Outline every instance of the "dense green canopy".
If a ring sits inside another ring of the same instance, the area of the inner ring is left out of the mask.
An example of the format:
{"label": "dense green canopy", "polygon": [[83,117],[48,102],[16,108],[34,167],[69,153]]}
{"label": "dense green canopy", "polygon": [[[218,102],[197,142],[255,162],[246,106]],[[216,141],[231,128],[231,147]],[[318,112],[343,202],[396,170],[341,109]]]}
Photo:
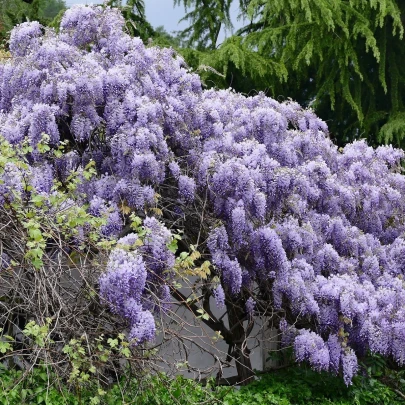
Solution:
{"label": "dense green canopy", "polygon": [[395,0],[336,0],[292,0],[287,2],[282,0],[239,0],[240,17],[248,24],[218,46],[217,41],[219,29],[230,26],[229,12],[231,0],[175,0],[176,4],[183,3],[189,13],[184,17],[192,23],[182,34],[188,41],[189,49],[180,49],[192,67],[210,66],[225,76],[221,77],[206,68],[206,84],[222,87],[232,86],[238,91],[246,92],[264,90],[274,97],[284,99],[288,97],[308,106],[312,106],[321,117],[327,121],[333,137],[341,144],[356,138],[367,137],[372,144],[391,143],[402,146],[405,126],[404,101],[404,75],[400,66],[405,53],[403,38],[403,14],[405,10],[405,3]]}

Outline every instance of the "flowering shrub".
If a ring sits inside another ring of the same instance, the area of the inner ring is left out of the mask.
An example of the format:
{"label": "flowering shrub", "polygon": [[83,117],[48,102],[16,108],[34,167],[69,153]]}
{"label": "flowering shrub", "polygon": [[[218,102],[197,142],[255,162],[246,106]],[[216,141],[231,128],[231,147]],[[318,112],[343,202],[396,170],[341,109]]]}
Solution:
{"label": "flowering shrub", "polygon": [[[232,340],[232,318],[243,328],[243,320],[269,313],[283,334],[283,343],[293,345],[297,361],[308,361],[314,369],[342,373],[348,385],[358,369],[357,359],[369,350],[395,359],[399,365],[405,364],[404,255],[405,178],[401,173],[403,152],[388,146],[374,149],[361,140],[339,149],[329,140],[326,123],[292,101],[278,102],[261,94],[249,98],[231,91],[203,90],[199,79],[172,50],[144,46],[140,39],[131,38],[122,31],[124,22],[117,10],[78,6],[64,13],[59,35],[32,22],[17,26],[10,37],[11,60],[0,66],[0,127],[2,136],[14,148],[22,151],[25,168],[8,161],[1,166],[0,198],[5,208],[18,197],[22,204],[34,195],[47,200],[69,188],[73,172],[78,180],[70,190],[76,205],[92,218],[100,218],[99,237],[118,246],[111,251],[104,273],[99,276],[99,294],[112,313],[127,321],[130,339],[135,346],[154,339],[156,326],[152,315],[167,311],[170,293],[176,297],[175,276],[182,270],[188,249],[194,250],[196,273],[201,275],[200,259],[209,259],[211,267],[201,277],[205,283],[205,298],[213,295],[219,307],[225,305],[231,313],[229,330],[211,314],[204,319],[236,348],[237,364],[249,356],[239,338]],[[74,240],[86,243],[93,231],[87,220],[78,225]],[[42,258],[48,248],[46,239],[36,261],[38,270],[47,272]],[[4,242],[2,262],[16,261],[8,243]],[[177,261],[174,229],[183,231]],[[91,176],[84,169],[89,165],[95,169]],[[188,306],[195,314],[196,303]]]}

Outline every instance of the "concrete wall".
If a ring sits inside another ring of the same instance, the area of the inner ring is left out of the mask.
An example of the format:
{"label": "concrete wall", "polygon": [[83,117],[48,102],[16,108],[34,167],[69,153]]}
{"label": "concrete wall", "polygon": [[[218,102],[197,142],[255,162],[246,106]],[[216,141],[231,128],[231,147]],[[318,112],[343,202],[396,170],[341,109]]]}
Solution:
{"label": "concrete wall", "polygon": [[[185,376],[193,378],[203,378],[207,376],[216,376],[219,370],[222,370],[222,377],[227,378],[237,374],[234,360],[227,364],[225,362],[228,350],[228,344],[222,339],[217,339],[217,334],[197,318],[186,308],[173,303],[170,315],[163,320],[167,323],[167,329],[176,331],[173,333],[161,333],[158,337],[156,343],[163,343],[158,353],[164,360],[159,364],[165,372],[179,372]],[[250,357],[253,370],[261,371],[276,365],[274,361],[268,361],[269,352],[277,350],[277,342],[278,338],[276,330],[268,327],[268,319],[257,317],[254,321],[254,325],[252,331],[247,339],[247,346],[251,351]],[[210,305],[214,315],[218,319],[222,318],[226,327],[229,327],[227,317],[224,310],[218,309],[213,298],[211,297]],[[184,288],[180,290],[187,297],[190,293],[190,289]],[[247,326],[247,320],[244,325]],[[178,334],[179,338],[174,335]]]}

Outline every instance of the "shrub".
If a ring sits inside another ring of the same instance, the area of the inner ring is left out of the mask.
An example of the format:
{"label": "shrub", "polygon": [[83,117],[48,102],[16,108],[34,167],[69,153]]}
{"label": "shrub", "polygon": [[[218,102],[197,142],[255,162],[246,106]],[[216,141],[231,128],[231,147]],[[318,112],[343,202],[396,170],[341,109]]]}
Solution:
{"label": "shrub", "polygon": [[[63,377],[84,383],[93,375],[106,382],[119,376],[124,358],[140,375],[151,351],[145,351],[168,318],[178,322],[170,301],[177,300],[230,345],[226,358],[216,358],[219,371],[234,358],[240,383],[254,379],[247,342],[256,317],[263,316],[282,334],[282,344],[293,347],[296,361],[309,363],[315,370],[341,374],[348,385],[358,371],[358,359],[370,351],[404,364],[405,291],[403,282],[405,178],[401,175],[403,152],[389,147],[370,148],[363,140],[339,149],[328,139],[326,123],[292,101],[280,103],[261,94],[249,98],[231,91],[203,90],[198,76],[188,71],[183,60],[171,50],[144,46],[141,40],[123,33],[124,20],[116,9],[80,6],[68,10],[62,18],[59,34],[32,21],[15,27],[10,38],[11,59],[0,67],[0,126],[3,137],[0,179],[1,221],[3,225],[1,283],[3,294],[0,310],[5,335],[2,352],[14,351],[22,369],[42,362],[53,365]],[[227,311],[229,327],[211,311],[211,296]],[[190,284],[194,292],[188,297],[181,292],[179,281]],[[167,331],[164,339],[187,337]]]}

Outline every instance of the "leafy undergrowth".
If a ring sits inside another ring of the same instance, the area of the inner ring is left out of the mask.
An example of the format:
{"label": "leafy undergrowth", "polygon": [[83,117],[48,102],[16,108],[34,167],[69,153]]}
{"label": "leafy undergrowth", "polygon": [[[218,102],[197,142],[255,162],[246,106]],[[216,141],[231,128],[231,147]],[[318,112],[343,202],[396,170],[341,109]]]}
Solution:
{"label": "leafy undergrowth", "polygon": [[48,373],[45,368],[37,368],[24,377],[22,371],[8,370],[0,367],[0,405],[36,404],[53,405],[96,405],[100,404],[113,405],[131,404],[136,405],[177,405],[208,404],[218,405],[223,403],[222,398],[232,389],[221,387],[213,387],[210,383],[204,386],[192,380],[179,377],[171,379],[162,374],[143,377],[141,381],[132,380],[128,381],[124,380],[119,384],[115,384],[109,388],[102,387],[94,385],[90,382],[86,385],[67,386],[54,380],[54,375]]}
{"label": "leafy undergrowth", "polygon": [[336,377],[326,373],[317,373],[306,367],[297,366],[288,369],[262,375],[260,379],[252,384],[237,391],[232,392],[225,397],[224,405],[246,405],[250,404],[265,405],[390,405],[403,404],[405,399],[401,397],[400,385],[405,389],[405,382],[402,378],[404,372],[386,372],[383,376],[374,374],[354,377],[353,386],[346,387],[341,377]]}
{"label": "leafy undergrowth", "polygon": [[63,405],[99,404],[114,405],[128,404],[141,405],[191,405],[195,404],[230,405],[394,405],[403,404],[405,399],[402,395],[405,390],[405,371],[394,371],[387,368],[385,362],[378,357],[370,359],[363,364],[363,374],[354,378],[353,385],[347,388],[340,377],[336,377],[326,373],[317,373],[304,366],[296,366],[259,375],[257,380],[248,386],[237,389],[226,387],[214,387],[213,380],[204,386],[192,380],[179,377],[171,379],[163,375],[145,377],[139,382],[135,380],[121,382],[108,389],[90,384],[86,386],[67,387],[54,381],[53,376],[44,369],[37,368],[26,376],[20,371],[10,371],[0,367],[0,404],[15,405],[26,404]]}

